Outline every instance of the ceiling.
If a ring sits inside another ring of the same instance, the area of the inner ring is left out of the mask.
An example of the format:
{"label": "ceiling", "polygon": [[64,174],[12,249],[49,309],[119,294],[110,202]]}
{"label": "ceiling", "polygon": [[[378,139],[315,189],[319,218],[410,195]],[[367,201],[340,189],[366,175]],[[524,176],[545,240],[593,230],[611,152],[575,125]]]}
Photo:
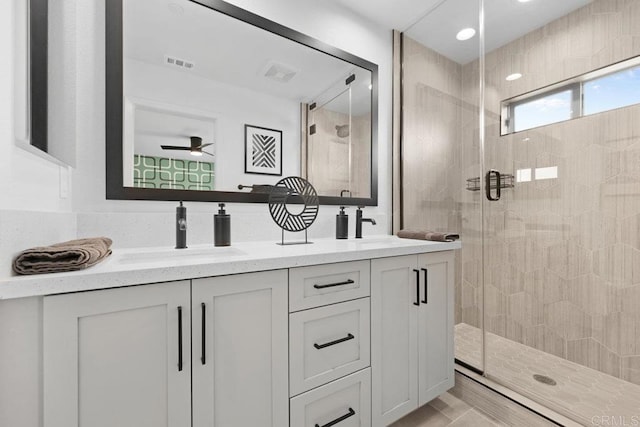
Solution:
{"label": "ceiling", "polygon": [[[479,52],[478,35],[467,41],[458,41],[455,36],[462,28],[471,27],[478,30],[479,0],[333,0],[357,13],[386,27],[403,31],[411,38],[461,64],[465,64],[478,58]],[[485,26],[485,51],[490,52],[591,2],[593,0],[531,0],[525,3],[514,0],[484,0]]]}
{"label": "ceiling", "polygon": [[152,108],[142,107],[137,107],[135,115],[135,153],[140,155],[208,162],[214,162],[214,157],[205,154],[199,157],[191,155],[189,151],[171,150],[163,150],[160,145],[190,146],[190,136],[198,136],[202,138],[203,144],[212,143],[213,145],[203,148],[204,151],[215,155],[215,142],[214,138],[215,128],[214,119],[183,113],[163,111]]}
{"label": "ceiling", "polygon": [[[185,0],[126,0],[124,4],[124,57],[165,67],[165,55],[191,62],[195,65],[192,69],[183,71],[226,84],[301,102],[308,102],[339,80],[344,79],[357,67],[352,64],[209,9],[201,5]],[[285,83],[264,76],[272,65],[295,72],[295,76]]]}

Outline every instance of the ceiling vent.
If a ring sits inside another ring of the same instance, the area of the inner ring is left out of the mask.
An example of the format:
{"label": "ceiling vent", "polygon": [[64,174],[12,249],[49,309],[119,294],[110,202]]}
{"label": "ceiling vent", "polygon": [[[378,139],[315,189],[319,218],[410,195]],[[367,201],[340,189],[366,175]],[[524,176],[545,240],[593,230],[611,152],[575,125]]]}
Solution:
{"label": "ceiling vent", "polygon": [[165,64],[171,66],[181,68],[181,69],[190,70],[194,69],[195,65],[194,63],[183,59],[181,59],[167,55],[165,55]]}
{"label": "ceiling vent", "polygon": [[269,61],[263,69],[262,73],[264,77],[277,81],[281,83],[286,83],[290,81],[299,71],[287,65],[273,61]]}

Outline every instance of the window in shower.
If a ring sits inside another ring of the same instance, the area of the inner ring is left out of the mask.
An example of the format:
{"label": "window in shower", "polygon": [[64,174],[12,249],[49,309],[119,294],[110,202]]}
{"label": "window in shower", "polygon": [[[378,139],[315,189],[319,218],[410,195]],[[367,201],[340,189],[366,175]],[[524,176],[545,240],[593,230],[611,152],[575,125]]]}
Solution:
{"label": "window in shower", "polygon": [[523,95],[518,96],[502,102],[502,126],[501,135],[505,135],[547,125],[628,106],[640,103],[640,56],[630,59]]}
{"label": "window in shower", "polygon": [[574,117],[575,105],[578,102],[575,88],[570,89],[540,96],[533,99],[528,99],[513,105],[513,126],[514,132],[516,132],[550,124],[568,120]]}
{"label": "window in shower", "polygon": [[588,115],[615,109],[640,103],[640,66],[636,66],[628,69],[585,82],[583,89],[584,91],[584,115]]}

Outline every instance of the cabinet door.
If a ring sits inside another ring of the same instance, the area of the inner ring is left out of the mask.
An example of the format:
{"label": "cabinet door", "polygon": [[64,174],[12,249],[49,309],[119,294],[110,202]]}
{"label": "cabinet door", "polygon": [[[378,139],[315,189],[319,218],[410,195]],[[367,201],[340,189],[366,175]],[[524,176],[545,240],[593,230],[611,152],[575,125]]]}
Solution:
{"label": "cabinet door", "polygon": [[44,425],[48,427],[159,427],[182,427],[190,424],[191,415],[190,318],[190,293],[188,281],[44,297],[43,306]]}
{"label": "cabinet door", "polygon": [[419,406],[423,405],[454,386],[453,307],[453,252],[437,252],[420,255],[418,261],[421,277],[420,285],[421,301],[418,319],[419,349],[418,348]]}
{"label": "cabinet door", "polygon": [[193,427],[226,427],[267,426],[280,427],[288,425],[288,328],[287,270],[263,272],[193,280],[192,296],[193,310]]}
{"label": "cabinet door", "polygon": [[371,270],[371,305],[372,351],[371,355],[372,377],[372,416],[373,426],[385,426],[400,418],[418,407],[418,343],[417,320],[419,307],[415,305],[417,301],[417,255],[372,259]]}

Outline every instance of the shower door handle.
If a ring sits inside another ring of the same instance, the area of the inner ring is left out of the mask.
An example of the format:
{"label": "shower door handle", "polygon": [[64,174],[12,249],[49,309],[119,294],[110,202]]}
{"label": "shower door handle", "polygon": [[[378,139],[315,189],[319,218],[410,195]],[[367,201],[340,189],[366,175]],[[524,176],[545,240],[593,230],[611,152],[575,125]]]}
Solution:
{"label": "shower door handle", "polygon": [[[499,171],[491,169],[485,174],[485,190],[486,196],[489,201],[496,201],[500,200],[501,194],[501,175]],[[496,178],[496,197],[492,197],[491,192],[491,178],[494,174]]]}

